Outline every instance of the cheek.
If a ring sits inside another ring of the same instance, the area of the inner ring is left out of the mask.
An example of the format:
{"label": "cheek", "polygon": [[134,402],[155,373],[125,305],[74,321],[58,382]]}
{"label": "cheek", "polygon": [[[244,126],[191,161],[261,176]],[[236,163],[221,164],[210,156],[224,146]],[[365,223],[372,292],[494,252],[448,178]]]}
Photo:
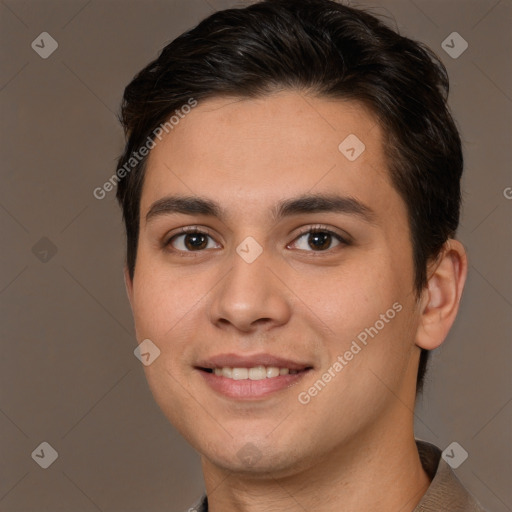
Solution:
{"label": "cheek", "polygon": [[373,325],[403,294],[400,280],[390,274],[389,267],[383,258],[381,261],[374,261],[366,263],[355,262],[337,270],[327,269],[322,273],[317,272],[313,275],[302,274],[300,278],[294,278],[294,291],[312,311],[317,319],[317,323],[321,324],[326,328],[328,338],[336,340],[337,345],[342,345],[351,339],[364,329]]}
{"label": "cheek", "polygon": [[376,394],[381,396],[379,389],[387,394],[386,388],[379,380],[378,375],[385,381],[391,379],[392,388],[396,388],[406,367],[414,339],[414,302],[410,293],[410,277],[393,269],[393,265],[383,254],[379,257],[356,262],[336,272],[326,272],[323,276],[317,275],[315,279],[304,277],[296,281],[298,297],[307,297],[306,303],[314,314],[315,330],[323,332],[322,349],[328,353],[327,366],[332,365],[341,355],[348,363],[331,389],[338,388],[337,398],[345,393],[355,393],[362,400],[372,400],[368,397]]}
{"label": "cheek", "polygon": [[160,350],[160,356],[151,364],[143,367],[147,381],[156,402],[171,423],[185,435],[191,426],[182,429],[182,424],[187,417],[194,415],[194,401],[189,398],[193,393],[189,386],[188,373],[191,369],[184,362],[189,360],[191,349],[186,342],[190,339],[191,332],[198,324],[197,312],[200,305],[199,298],[205,294],[203,279],[197,279],[153,265],[145,265],[146,261],[142,256],[137,263],[133,292],[133,311],[138,341],[149,338]]}
{"label": "cheek", "polygon": [[137,264],[133,293],[133,310],[136,327],[141,336],[158,339],[165,339],[165,335],[170,331],[192,312],[200,303],[200,299],[208,292],[207,281],[200,273],[196,272],[193,275],[156,265],[146,265],[145,258],[141,257]]}

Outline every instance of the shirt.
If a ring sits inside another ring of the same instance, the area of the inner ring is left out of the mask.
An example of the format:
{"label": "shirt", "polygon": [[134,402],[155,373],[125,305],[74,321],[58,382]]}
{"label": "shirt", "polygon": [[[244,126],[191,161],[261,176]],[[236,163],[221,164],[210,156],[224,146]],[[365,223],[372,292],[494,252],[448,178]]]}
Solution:
{"label": "shirt", "polygon": [[[449,464],[441,457],[441,450],[437,447],[424,441],[416,440],[416,443],[423,468],[431,480],[431,484],[416,507],[413,512],[486,512],[477,501],[463,486],[456,476]],[[189,509],[189,512],[208,512],[208,502],[205,494],[195,506]]]}

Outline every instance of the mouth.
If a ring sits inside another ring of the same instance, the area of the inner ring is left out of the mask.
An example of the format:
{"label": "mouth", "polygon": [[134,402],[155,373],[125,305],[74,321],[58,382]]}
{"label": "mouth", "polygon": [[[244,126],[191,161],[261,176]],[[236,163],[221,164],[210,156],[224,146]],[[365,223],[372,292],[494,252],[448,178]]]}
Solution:
{"label": "mouth", "polygon": [[248,368],[242,367],[231,367],[199,368],[199,369],[217,376],[235,380],[250,380],[255,381],[275,378],[286,375],[294,375],[311,368],[305,368],[301,370],[291,369],[286,367],[266,366],[261,365]]}
{"label": "mouth", "polygon": [[313,369],[312,365],[266,355],[248,357],[233,355],[221,355],[207,360],[198,364],[195,369],[199,371],[207,385],[214,391],[230,398],[243,399],[255,399],[264,398],[274,393],[291,387],[304,377],[307,373]]}

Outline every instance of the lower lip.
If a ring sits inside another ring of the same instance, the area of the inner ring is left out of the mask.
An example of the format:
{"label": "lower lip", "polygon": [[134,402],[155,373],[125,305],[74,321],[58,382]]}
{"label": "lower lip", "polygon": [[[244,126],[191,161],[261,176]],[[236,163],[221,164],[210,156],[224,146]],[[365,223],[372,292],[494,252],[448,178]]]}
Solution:
{"label": "lower lip", "polygon": [[200,370],[198,370],[209,386],[216,392],[228,397],[238,399],[256,399],[266,397],[274,393],[293,386],[301,380],[310,370],[301,371],[295,374],[281,375],[276,377],[257,380],[243,379],[245,380],[235,380]]}

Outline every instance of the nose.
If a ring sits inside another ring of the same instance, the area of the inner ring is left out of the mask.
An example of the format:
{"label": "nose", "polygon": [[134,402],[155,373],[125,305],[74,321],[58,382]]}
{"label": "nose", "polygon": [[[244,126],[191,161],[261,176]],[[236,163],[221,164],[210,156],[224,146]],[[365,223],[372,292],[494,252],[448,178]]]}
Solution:
{"label": "nose", "polygon": [[235,329],[246,333],[257,330],[269,330],[275,327],[284,325],[289,321],[291,314],[290,295],[282,279],[278,278],[279,273],[277,268],[272,268],[272,261],[264,252],[253,262],[249,263],[237,254],[233,255],[233,264],[230,270],[213,291],[213,296],[210,306],[210,320],[218,327],[225,329]]}

